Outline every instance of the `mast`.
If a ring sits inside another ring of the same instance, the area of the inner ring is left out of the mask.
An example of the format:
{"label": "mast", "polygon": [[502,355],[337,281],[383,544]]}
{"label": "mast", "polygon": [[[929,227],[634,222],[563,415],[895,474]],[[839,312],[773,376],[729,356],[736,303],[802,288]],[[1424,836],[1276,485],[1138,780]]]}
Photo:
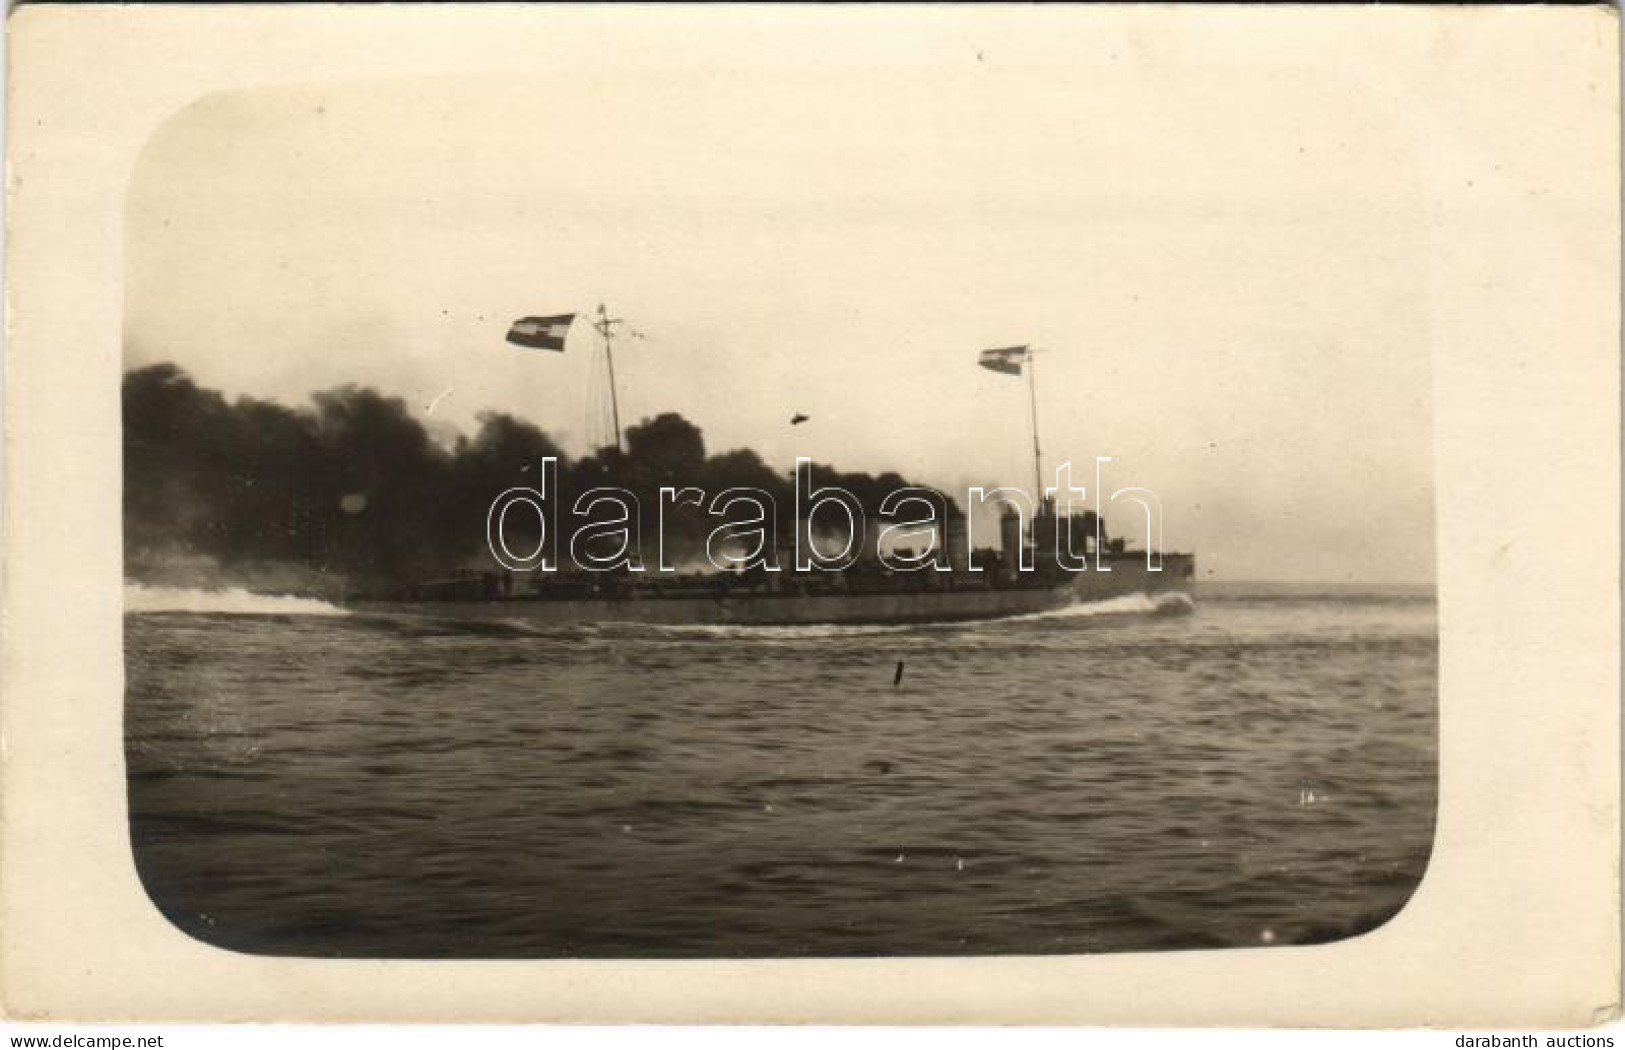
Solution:
{"label": "mast", "polygon": [[618,400],[612,347],[613,337],[613,326],[622,323],[622,319],[613,319],[609,317],[605,306],[601,302],[597,308],[598,319],[594,324],[595,329],[601,334],[607,363],[610,388],[613,425],[617,450],[624,452],[618,407]]}
{"label": "mast", "polygon": [[1029,347],[1026,357],[1027,373],[1029,380],[1030,406],[1036,488],[1034,492],[1035,507],[1042,511],[1044,496],[1044,490],[1039,439],[1038,420],[1036,397],[1035,351]]}

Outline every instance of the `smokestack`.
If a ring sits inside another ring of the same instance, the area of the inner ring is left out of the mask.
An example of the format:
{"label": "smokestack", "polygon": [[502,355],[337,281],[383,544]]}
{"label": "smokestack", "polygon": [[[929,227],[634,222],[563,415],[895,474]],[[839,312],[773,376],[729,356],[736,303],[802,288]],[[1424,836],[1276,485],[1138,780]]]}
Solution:
{"label": "smokestack", "polygon": [[1000,575],[1005,582],[1016,580],[1019,571],[1023,541],[1021,515],[1011,510],[1006,510],[1001,516],[1000,523],[1001,540]]}
{"label": "smokestack", "polygon": [[1057,549],[1059,522],[1054,501],[1047,496],[1041,500],[1034,519],[1033,534],[1035,565],[1042,563],[1048,564],[1054,560]]}
{"label": "smokestack", "polygon": [[871,515],[865,518],[860,556],[860,560],[868,564],[879,563],[879,544],[882,528],[882,524],[875,516]]}
{"label": "smokestack", "polygon": [[969,553],[967,519],[960,516],[949,516],[944,525],[944,541],[949,565],[955,574],[968,572],[970,562]]}

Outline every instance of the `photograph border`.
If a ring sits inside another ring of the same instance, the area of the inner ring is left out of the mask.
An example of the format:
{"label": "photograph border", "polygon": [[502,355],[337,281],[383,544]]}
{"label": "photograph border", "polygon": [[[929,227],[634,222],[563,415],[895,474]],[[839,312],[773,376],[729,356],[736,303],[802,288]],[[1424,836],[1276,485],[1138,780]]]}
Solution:
{"label": "photograph border", "polygon": [[[860,8],[266,5],[134,7],[24,5],[9,20],[4,676],[0,678],[0,1008],[13,1019],[678,1023],[1035,1023],[1229,1026],[1581,1026],[1616,1017],[1619,1003],[1619,140],[1617,13],[1609,7],[1280,7]],[[967,39],[1016,39],[1057,18],[1128,35],[1151,61],[1178,62],[1219,47],[1229,60],[1369,58],[1372,89],[1410,99],[1433,213],[1427,295],[1432,328],[1440,653],[1439,816],[1431,866],[1409,906],[1377,931],[1329,945],[1035,958],[694,961],[690,962],[314,960],[248,956],[208,947],[178,932],[151,905],[136,876],[124,806],[120,431],[125,193],[135,160],[156,126],[204,94],[265,84],[517,71],[537,55],[614,36],[629,61],[770,61],[779,34],[843,41],[828,63],[872,61],[889,46],[920,63]],[[672,58],[670,39],[696,41]]]}

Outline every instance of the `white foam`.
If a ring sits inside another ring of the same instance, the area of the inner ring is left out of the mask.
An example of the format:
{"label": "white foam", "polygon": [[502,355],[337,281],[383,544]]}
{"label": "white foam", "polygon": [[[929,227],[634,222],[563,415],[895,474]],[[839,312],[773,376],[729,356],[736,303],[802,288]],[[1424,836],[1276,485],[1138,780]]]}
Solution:
{"label": "white foam", "polygon": [[126,581],[124,592],[126,613],[176,612],[242,614],[347,615],[348,611],[318,599],[283,595],[256,594],[239,587],[215,589],[152,586]]}
{"label": "white foam", "polygon": [[690,634],[723,638],[736,637],[741,638],[795,640],[833,638],[898,633],[934,626],[929,623],[912,624],[847,624],[767,625],[706,625],[702,624],[656,625],[656,629],[673,634]]}
{"label": "white foam", "polygon": [[1187,611],[1194,607],[1193,599],[1182,593],[1165,593],[1154,597],[1143,592],[1093,601],[1081,601],[1054,609],[1005,617],[993,622],[1003,623],[1082,618],[1109,615],[1164,613],[1176,610]]}
{"label": "white foam", "polygon": [[896,633],[936,628],[973,630],[978,627],[1025,622],[1117,615],[1141,615],[1194,610],[1194,601],[1184,593],[1164,593],[1154,597],[1143,593],[1092,601],[1081,601],[1062,607],[1043,611],[977,620],[947,621],[876,625],[667,625],[656,629],[671,633],[685,633],[719,637],[761,638],[790,640],[832,638]]}

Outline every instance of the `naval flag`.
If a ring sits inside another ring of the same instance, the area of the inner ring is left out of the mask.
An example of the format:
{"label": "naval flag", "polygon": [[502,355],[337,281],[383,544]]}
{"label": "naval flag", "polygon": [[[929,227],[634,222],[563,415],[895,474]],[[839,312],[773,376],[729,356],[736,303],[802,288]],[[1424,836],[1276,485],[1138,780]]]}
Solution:
{"label": "naval flag", "polygon": [[567,333],[575,315],[567,314],[545,317],[526,317],[514,322],[507,336],[507,342],[523,347],[563,352]]}
{"label": "naval flag", "polygon": [[1022,365],[1029,353],[1029,347],[1024,345],[980,351],[978,362],[981,366],[997,372],[1018,376],[1022,374]]}

